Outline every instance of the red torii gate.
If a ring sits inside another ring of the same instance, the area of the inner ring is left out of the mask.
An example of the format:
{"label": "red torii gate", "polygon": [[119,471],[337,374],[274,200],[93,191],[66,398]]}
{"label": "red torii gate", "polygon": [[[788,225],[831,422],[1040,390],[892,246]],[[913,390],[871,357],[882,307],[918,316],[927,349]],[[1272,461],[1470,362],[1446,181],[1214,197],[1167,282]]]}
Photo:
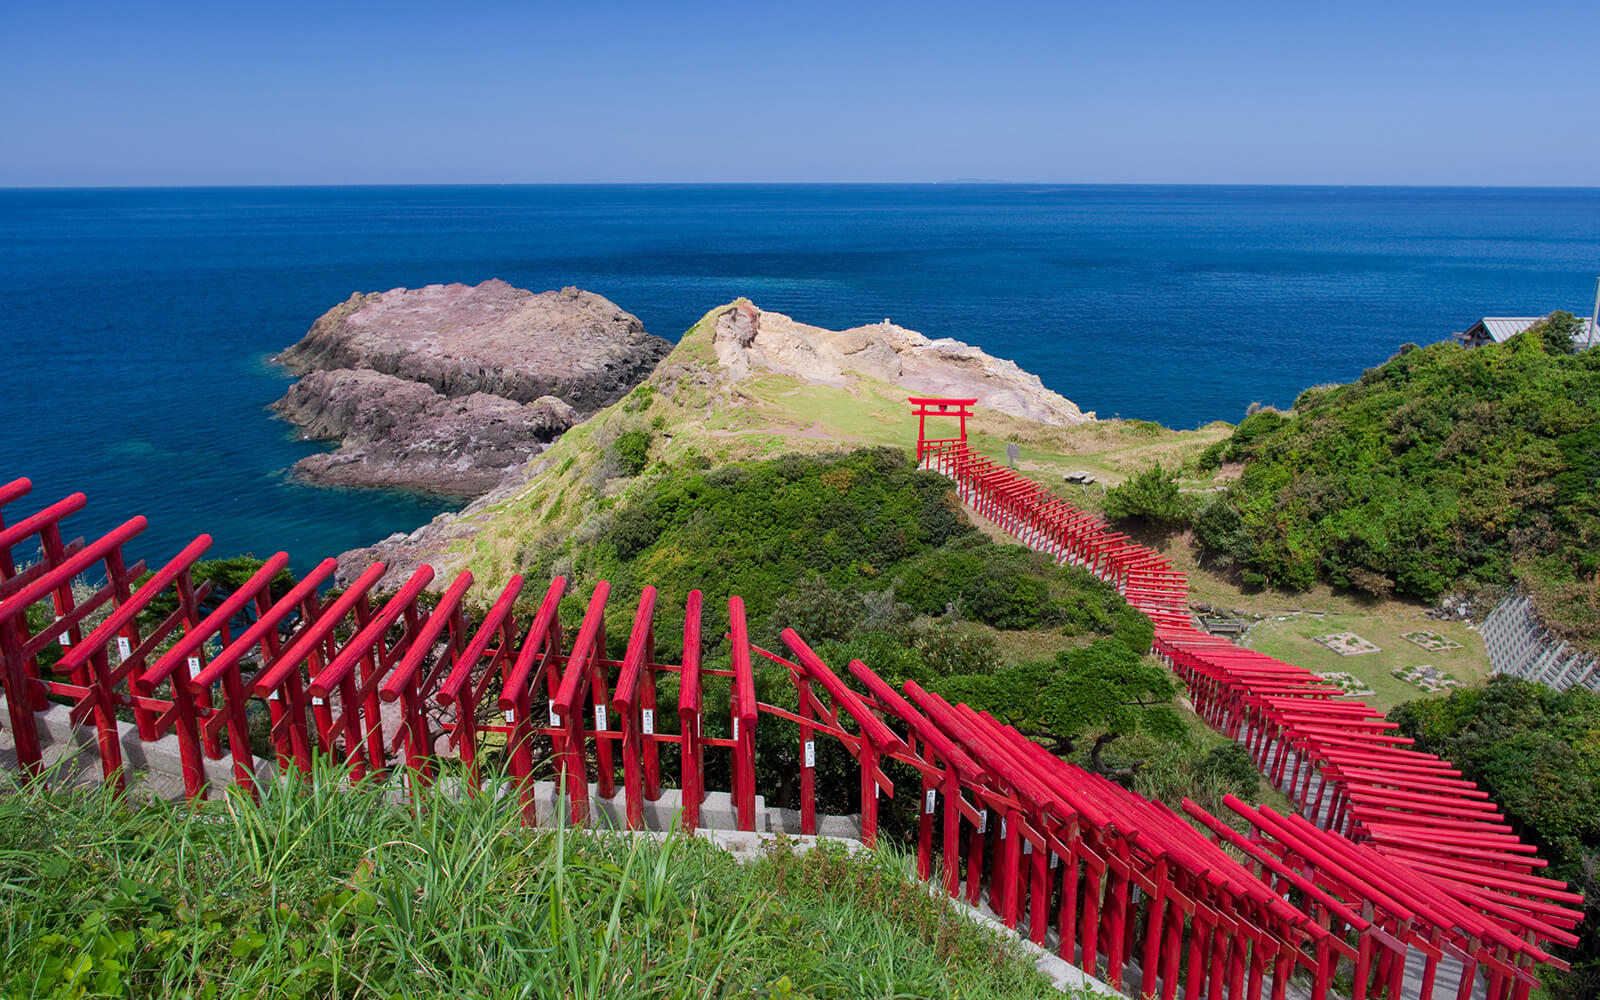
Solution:
{"label": "red torii gate", "polygon": [[[916,458],[919,465],[930,445],[966,444],[966,419],[972,416],[972,406],[977,402],[976,398],[967,399],[947,398],[922,398],[912,397],[907,401],[914,407],[913,412],[918,418],[918,440]],[[954,439],[926,439],[926,421],[929,416],[944,417],[956,417],[959,421],[959,437]]]}

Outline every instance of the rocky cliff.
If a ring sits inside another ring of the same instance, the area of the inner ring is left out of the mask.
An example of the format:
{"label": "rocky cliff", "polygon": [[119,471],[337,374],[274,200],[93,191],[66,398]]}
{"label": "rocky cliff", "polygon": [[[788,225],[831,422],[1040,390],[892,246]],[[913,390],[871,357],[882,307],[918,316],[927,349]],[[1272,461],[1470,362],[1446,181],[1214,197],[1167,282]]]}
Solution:
{"label": "rocky cliff", "polygon": [[888,322],[834,331],[797,322],[784,314],[761,310],[748,302],[728,307],[717,317],[713,342],[719,362],[733,380],[760,371],[796,376],[812,383],[846,388],[859,376],[896,385],[912,395],[978,399],[978,406],[1049,426],[1066,426],[1094,420],[1093,412],[1085,413],[1069,400],[1045,387],[1039,378],[1008,360],[996,358],[976,347],[951,339],[934,339]]}
{"label": "rocky cliff", "polygon": [[575,408],[551,395],[526,404],[481,391],[458,397],[447,397],[428,385],[369,370],[338,369],[310,372],[273,408],[302,428],[308,437],[341,441],[338,451],[308,456],[295,465],[300,476],[330,485],[386,485],[475,497],[495,488],[508,469],[522,465],[580,419]]}
{"label": "rocky cliff", "polygon": [[601,296],[571,288],[537,294],[492,279],[476,286],[456,284],[355,295],[319,318],[304,338],[275,359],[303,377],[274,408],[311,437],[340,441],[337,451],[308,457],[296,464],[295,473],[314,482],[338,485],[401,486],[473,498],[495,487],[509,470],[519,468],[573,424],[617,400],[647,376],[673,345],[644,331],[641,321]]}

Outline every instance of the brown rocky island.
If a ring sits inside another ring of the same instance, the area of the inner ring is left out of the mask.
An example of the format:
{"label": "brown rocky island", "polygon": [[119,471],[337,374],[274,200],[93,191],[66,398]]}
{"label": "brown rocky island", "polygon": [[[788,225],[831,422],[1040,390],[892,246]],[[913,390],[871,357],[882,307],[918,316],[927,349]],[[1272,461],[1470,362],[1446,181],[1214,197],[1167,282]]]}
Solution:
{"label": "brown rocky island", "polygon": [[311,438],[338,440],[337,450],[303,458],[293,467],[297,477],[327,485],[405,487],[473,498],[494,488],[573,425],[619,399],[644,379],[673,348],[669,341],[646,333],[640,320],[602,296],[572,288],[536,294],[494,278],[475,286],[455,284],[355,295],[321,316],[302,340],[274,359],[302,377],[273,408]]}

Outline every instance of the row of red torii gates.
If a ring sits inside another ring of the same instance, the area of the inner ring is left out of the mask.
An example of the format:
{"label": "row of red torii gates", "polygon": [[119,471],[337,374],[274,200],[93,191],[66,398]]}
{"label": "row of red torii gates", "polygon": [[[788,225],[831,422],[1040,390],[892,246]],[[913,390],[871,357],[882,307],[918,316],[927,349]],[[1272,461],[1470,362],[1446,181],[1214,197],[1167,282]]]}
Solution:
{"label": "row of red torii gates", "polygon": [[[1414,741],[1395,732],[1397,725],[1308,670],[1241,647],[1196,628],[1187,606],[1187,579],[1164,558],[1033,481],[969,449],[964,428],[976,399],[911,399],[924,427],[928,415],[954,415],[962,420],[959,438],[918,440],[917,462],[954,478],[962,498],[1025,544],[1082,567],[1114,586],[1155,624],[1154,649],[1184,681],[1197,710],[1210,725],[1249,746],[1262,772],[1286,792],[1304,814],[1323,820],[1320,828],[1300,815],[1287,817],[1228,798],[1227,804],[1252,827],[1249,837],[1239,836],[1185,802],[1188,813],[1225,841],[1264,863],[1263,850],[1315,879],[1343,882],[1340,898],[1370,924],[1361,937],[1393,952],[1408,945],[1426,956],[1420,994],[1431,997],[1438,963],[1447,954],[1463,964],[1459,993],[1465,997],[1476,969],[1486,969],[1489,998],[1524,995],[1534,963],[1565,966],[1543,950],[1551,942],[1574,946],[1582,899],[1564,883],[1535,874],[1548,864],[1520,840],[1487,795],[1445,760],[1410,747]],[[1360,965],[1353,992],[1362,993]]]}
{"label": "row of red torii gates", "polygon": [[[1028,544],[1089,568],[1156,621],[1156,651],[1174,665],[1210,723],[1248,740],[1265,770],[1299,790],[1332,789],[1334,829],[1229,798],[1248,835],[1187,800],[1184,816],[1058,758],[995,719],[908,682],[896,690],[859,660],[830,667],[790,628],[781,654],[751,644],[740,597],[728,599],[728,667],[707,667],[701,592],[686,594],[681,635],[657,636],[658,593],[644,587],[626,641],[610,642],[605,631],[610,584],[595,584],[575,632],[560,621],[568,580],[550,580],[530,617],[515,613],[527,582],[518,576],[487,592],[464,572],[427,601],[435,572],[424,565],[390,595],[377,590],[386,568],[375,563],[341,592],[328,589],[336,563],[326,559],[282,593],[269,585],[288,560],[279,552],[235,592],[210,602],[211,585],[190,573],[212,541],[203,534],[152,572],[122,554],[146,525],[138,516],[97,538],[69,540],[61,525],[87,502],[77,493],[14,519],[7,514],[32,488],[25,478],[0,485],[0,673],[7,709],[0,715],[23,771],[46,780],[38,714],[68,706],[72,722],[93,727],[105,781],[123,784],[122,729],[178,743],[188,796],[205,798],[204,759],[231,759],[236,782],[257,792],[246,708],[259,699],[270,709],[270,754],[278,770],[307,773],[318,755],[342,759],[355,780],[436,780],[443,743],[474,785],[488,747],[500,748],[529,823],[537,822],[535,750],[552,755],[572,822],[588,820],[592,795],[623,798],[627,825],[638,827],[664,788],[663,748],[677,758],[684,830],[701,827],[708,754],[726,754],[737,827],[756,828],[757,726],[783,725],[796,742],[802,832],[816,832],[816,739],[835,739],[858,764],[861,839],[876,841],[880,797],[897,794],[884,764],[898,760],[919,777],[918,873],[975,904],[986,899],[1004,921],[1090,972],[1164,1000],[1283,999],[1291,976],[1303,972],[1315,1000],[1347,974],[1352,997],[1403,996],[1408,953],[1424,955],[1423,997],[1429,997],[1442,959],[1460,965],[1459,997],[1466,998],[1480,969],[1491,1000],[1527,997],[1551,942],[1573,945],[1581,898],[1532,873],[1544,863],[1511,837],[1483,795],[1436,757],[1409,750],[1379,713],[1345,699],[1310,673],[1209,638],[1189,624],[1184,580],[1158,557],[966,446],[965,423],[974,400],[912,399],[924,430],[928,415],[961,417],[960,438],[918,441],[918,462],[955,478],[962,497]],[[758,701],[753,666],[761,659],[781,666],[796,692],[793,708]],[[707,685],[727,685],[728,719],[705,717]],[[658,703],[657,680],[677,675],[676,705]]]}

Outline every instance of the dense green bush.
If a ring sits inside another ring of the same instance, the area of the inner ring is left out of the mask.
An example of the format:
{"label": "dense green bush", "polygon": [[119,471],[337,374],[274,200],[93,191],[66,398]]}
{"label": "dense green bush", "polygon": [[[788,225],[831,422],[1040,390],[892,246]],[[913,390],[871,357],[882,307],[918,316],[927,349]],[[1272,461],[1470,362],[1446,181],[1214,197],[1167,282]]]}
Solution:
{"label": "dense green bush", "polygon": [[1073,633],[1123,633],[1135,647],[1144,619],[1105,585],[1080,571],[1059,568],[1047,557],[1024,548],[991,544],[966,520],[946,479],[916,468],[896,449],[869,449],[846,454],[786,457],[695,472],[671,471],[601,516],[591,535],[580,536],[564,556],[545,552],[542,565],[524,568],[535,577],[556,561],[572,577],[573,604],[581,603],[595,580],[608,579],[619,594],[650,583],[661,591],[663,608],[681,608],[689,590],[702,589],[711,621],[723,613],[728,595],[742,595],[753,630],[771,642],[781,626],[792,625],[809,638],[840,637],[860,627],[862,617],[954,616],[1004,629],[1066,628]]}
{"label": "dense green bush", "polygon": [[1059,652],[1052,661],[1031,662],[989,673],[957,675],[935,681],[931,688],[952,702],[962,702],[991,714],[1060,753],[1072,752],[1078,739],[1088,732],[1100,733],[1099,744],[1142,729],[1160,738],[1180,739],[1186,730],[1171,703],[1177,689],[1168,671],[1152,665],[1118,639],[1108,637],[1086,647]]}
{"label": "dense green bush", "polygon": [[635,429],[621,432],[612,443],[609,450],[622,474],[626,476],[636,476],[643,471],[648,461],[648,454],[652,439],[651,432],[641,429]]}
{"label": "dense green bush", "polygon": [[1320,578],[1338,586],[1435,600],[1449,588],[1501,587],[1515,575],[1534,591],[1542,612],[1570,636],[1600,637],[1600,424],[1600,352],[1565,353],[1558,343],[1569,324],[1560,317],[1506,342],[1469,350],[1448,342],[1403,352],[1351,384],[1304,393],[1292,418],[1267,410],[1248,417],[1212,459],[1245,462],[1238,483],[1194,512],[1195,538],[1210,558],[1242,572],[1247,583],[1303,590]]}
{"label": "dense green bush", "polygon": [[787,592],[774,601],[771,634],[776,634],[784,628],[792,628],[812,642],[844,639],[854,633],[863,615],[861,596],[829,586],[818,573],[802,578]]}
{"label": "dense green bush", "polygon": [[1169,527],[1183,523],[1189,519],[1190,503],[1180,491],[1173,471],[1165,469],[1158,463],[1107,491],[1104,501],[1104,514],[1112,520],[1136,520],[1160,527]]}

